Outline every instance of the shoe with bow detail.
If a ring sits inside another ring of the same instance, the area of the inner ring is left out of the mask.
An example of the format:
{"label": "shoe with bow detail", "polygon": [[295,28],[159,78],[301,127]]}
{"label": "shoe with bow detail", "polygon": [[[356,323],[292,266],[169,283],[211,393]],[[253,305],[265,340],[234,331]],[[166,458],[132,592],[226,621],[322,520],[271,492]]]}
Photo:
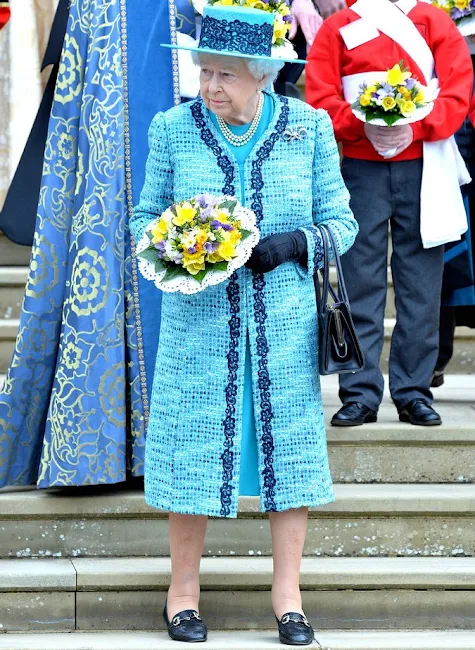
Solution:
{"label": "shoe with bow detail", "polygon": [[182,611],[175,615],[170,622],[168,617],[167,606],[166,602],[163,614],[164,619],[167,626],[168,633],[171,639],[177,641],[193,643],[203,642],[207,641],[207,629],[198,612],[191,609]]}
{"label": "shoe with bow detail", "polygon": [[314,631],[305,616],[299,613],[290,612],[283,615],[280,621],[276,618],[278,625],[280,643],[287,645],[310,645],[314,640]]}
{"label": "shoe with bow detail", "polygon": [[413,400],[399,410],[399,418],[401,422],[406,422],[413,425],[424,426],[434,426],[441,425],[442,421],[440,415],[423,399],[418,398]]}

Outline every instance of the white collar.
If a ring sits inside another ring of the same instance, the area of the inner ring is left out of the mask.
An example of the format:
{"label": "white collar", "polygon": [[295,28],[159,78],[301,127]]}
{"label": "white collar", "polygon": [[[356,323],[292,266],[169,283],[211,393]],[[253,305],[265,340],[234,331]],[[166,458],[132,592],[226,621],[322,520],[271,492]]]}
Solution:
{"label": "white collar", "polygon": [[415,8],[417,4],[417,0],[398,0],[398,2],[396,2],[396,6],[407,15],[411,11]]}

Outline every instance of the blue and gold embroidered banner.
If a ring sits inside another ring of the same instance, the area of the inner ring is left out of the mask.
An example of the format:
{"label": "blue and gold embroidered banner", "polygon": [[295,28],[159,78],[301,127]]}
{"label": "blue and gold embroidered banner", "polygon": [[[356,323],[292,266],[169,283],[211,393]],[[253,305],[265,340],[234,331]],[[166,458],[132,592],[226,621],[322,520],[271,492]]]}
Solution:
{"label": "blue and gold embroidered banner", "polygon": [[151,0],[72,0],[49,126],[32,257],[15,351],[0,398],[0,486],[37,484],[41,487],[112,483],[124,480],[127,473],[142,476],[148,399],[159,330],[160,296],[156,290],[142,285],[136,271],[127,220],[142,186],[147,150],[147,128],[154,114],[178,101],[178,71],[171,52],[158,45],[174,38],[175,18],[173,3]]}

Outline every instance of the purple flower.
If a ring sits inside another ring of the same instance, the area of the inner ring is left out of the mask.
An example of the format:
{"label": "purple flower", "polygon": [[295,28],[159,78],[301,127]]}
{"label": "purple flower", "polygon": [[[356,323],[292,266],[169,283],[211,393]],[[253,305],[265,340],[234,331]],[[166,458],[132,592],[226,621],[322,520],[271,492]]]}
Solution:
{"label": "purple flower", "polygon": [[288,23],[292,23],[293,19],[294,18],[290,15],[287,15],[283,17],[284,22]]}
{"label": "purple flower", "polygon": [[207,194],[201,194],[196,196],[196,199],[201,209],[202,208],[207,208],[214,207],[215,203],[215,198],[213,195]]}
{"label": "purple flower", "polygon": [[455,9],[452,9],[452,18],[455,20],[457,20],[464,17],[466,15],[465,11],[461,10],[457,8],[453,8]]}
{"label": "purple flower", "polygon": [[393,91],[393,87],[389,84],[387,83],[383,85],[382,88],[385,92],[388,95],[392,93]]}
{"label": "purple flower", "polygon": [[206,242],[203,247],[206,252],[208,253],[212,253],[216,251],[219,245],[219,243],[217,242]]}
{"label": "purple flower", "polygon": [[192,247],[188,248],[188,253],[190,254],[194,254],[198,251],[197,250],[196,244]]}
{"label": "purple flower", "polygon": [[217,220],[216,219],[211,222],[211,227],[216,230],[217,230],[223,226],[223,224]]}
{"label": "purple flower", "polygon": [[223,229],[228,232],[233,231],[234,229],[234,227],[230,224],[222,224]]}
{"label": "purple flower", "polygon": [[414,87],[416,83],[415,79],[409,78],[408,77],[405,84],[408,90],[412,90]]}
{"label": "purple flower", "polygon": [[160,252],[163,252],[165,248],[165,240],[163,240],[159,242],[154,244],[155,248]]}

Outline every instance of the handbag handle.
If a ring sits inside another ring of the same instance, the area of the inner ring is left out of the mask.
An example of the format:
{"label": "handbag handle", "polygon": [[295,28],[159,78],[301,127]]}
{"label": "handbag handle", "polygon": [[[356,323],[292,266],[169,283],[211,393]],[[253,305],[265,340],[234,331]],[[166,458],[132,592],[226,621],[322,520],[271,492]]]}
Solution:
{"label": "handbag handle", "polygon": [[[314,280],[316,291],[317,301],[321,310],[329,308],[329,295],[336,301],[349,303],[348,297],[339,255],[335,240],[330,229],[323,225],[319,225],[319,229],[321,234],[323,246],[323,267],[320,271],[323,281],[323,287],[321,292],[318,277],[318,270],[314,276]],[[329,254],[330,242],[333,250],[337,276],[336,291],[333,288],[330,282],[330,273]]]}

